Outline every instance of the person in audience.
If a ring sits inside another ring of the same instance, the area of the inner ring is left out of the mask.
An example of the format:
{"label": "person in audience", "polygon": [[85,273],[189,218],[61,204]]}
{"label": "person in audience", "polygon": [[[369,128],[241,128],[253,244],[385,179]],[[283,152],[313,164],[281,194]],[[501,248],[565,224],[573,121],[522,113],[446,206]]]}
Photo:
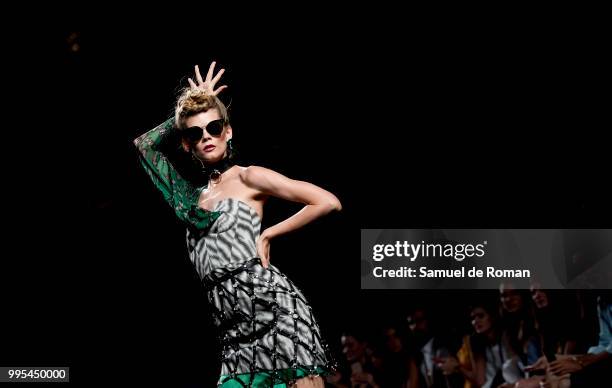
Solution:
{"label": "person in audience", "polygon": [[489,303],[480,302],[471,306],[470,311],[471,323],[474,331],[472,335],[464,338],[463,344],[456,356],[450,356],[440,360],[440,367],[446,375],[460,373],[466,380],[464,387],[469,388],[496,388],[505,384],[515,384],[522,376],[517,364],[517,358],[511,350],[508,341],[504,338],[497,307]]}
{"label": "person in audience", "polygon": [[444,374],[442,370],[438,365],[446,358],[450,355],[455,353],[458,346],[451,343],[452,341],[438,329],[441,325],[436,325],[429,316],[430,314],[423,308],[416,308],[409,315],[407,319],[409,327],[414,339],[416,362],[419,372],[419,387],[424,388],[433,388],[442,387],[447,388],[462,387],[464,378],[459,374]]}
{"label": "person in audience", "polygon": [[564,385],[574,388],[607,386],[612,379],[612,340],[612,300],[609,292],[601,295],[598,300],[598,304],[597,308],[599,320],[600,331],[598,343],[590,348],[586,354],[574,355],[556,355],[553,360],[549,360],[545,357],[541,357],[536,363],[527,367],[530,371],[544,370],[548,372],[546,384],[551,380],[550,376],[561,377],[565,377],[569,376],[569,384]]}
{"label": "person in audience", "polygon": [[337,388],[351,387],[352,388],[382,388],[381,361],[381,357],[374,353],[371,345],[362,331],[355,329],[343,332],[341,337],[342,351],[345,357],[344,361],[338,370],[335,375],[326,377],[327,384]]}

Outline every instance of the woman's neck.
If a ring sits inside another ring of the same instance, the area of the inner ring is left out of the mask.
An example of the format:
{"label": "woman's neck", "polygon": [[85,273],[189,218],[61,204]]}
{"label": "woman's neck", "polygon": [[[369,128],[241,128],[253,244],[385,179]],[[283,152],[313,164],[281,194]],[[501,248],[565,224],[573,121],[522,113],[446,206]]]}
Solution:
{"label": "woman's neck", "polygon": [[223,158],[215,162],[202,162],[204,169],[210,171],[217,170],[221,173],[222,173],[232,167],[235,164],[227,157],[223,157]]}
{"label": "woman's neck", "polygon": [[202,163],[203,172],[207,177],[208,183],[219,183],[221,180],[222,174],[228,170],[235,165],[229,158],[225,157],[217,162],[211,163]]}
{"label": "woman's neck", "polygon": [[485,338],[486,338],[488,343],[493,344],[495,344],[496,343],[498,338],[497,333],[495,329],[491,328],[485,334]]}

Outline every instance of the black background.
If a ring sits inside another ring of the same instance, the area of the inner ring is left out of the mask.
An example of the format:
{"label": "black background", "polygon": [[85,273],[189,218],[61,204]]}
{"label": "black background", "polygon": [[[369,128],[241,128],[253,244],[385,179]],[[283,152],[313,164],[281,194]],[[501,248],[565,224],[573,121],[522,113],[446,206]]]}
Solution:
{"label": "black background", "polygon": [[[303,290],[318,313],[320,322],[334,348],[343,328],[401,315],[414,304],[460,301],[471,296],[465,292],[408,291],[378,292],[359,290],[358,246],[360,228],[480,227],[609,227],[609,155],[606,95],[609,89],[609,63],[596,29],[534,28],[538,21],[497,24],[495,18],[479,27],[469,21],[414,23],[415,15],[403,19],[380,11],[358,17],[348,12],[305,14],[293,11],[290,16],[230,23],[226,13],[210,16],[198,8],[184,10],[193,19],[156,19],[138,26],[125,20],[90,25],[77,17],[15,34],[12,42],[26,75],[15,96],[19,111],[7,135],[5,178],[11,182],[5,207],[10,214],[4,275],[5,337],[2,347],[2,366],[70,366],[72,383],[87,386],[122,380],[136,382],[174,380],[176,386],[211,386],[218,376],[214,330],[208,319],[203,290],[185,252],[183,229],[139,165],[132,140],[170,116],[177,93],[197,62],[205,70],[212,59],[227,70],[222,81],[230,86],[221,98],[229,104],[236,145],[246,163],[267,166],[293,178],[310,181],[337,194],[345,209],[273,242],[271,259]],[[264,226],[280,221],[301,206],[273,200],[267,205]]]}

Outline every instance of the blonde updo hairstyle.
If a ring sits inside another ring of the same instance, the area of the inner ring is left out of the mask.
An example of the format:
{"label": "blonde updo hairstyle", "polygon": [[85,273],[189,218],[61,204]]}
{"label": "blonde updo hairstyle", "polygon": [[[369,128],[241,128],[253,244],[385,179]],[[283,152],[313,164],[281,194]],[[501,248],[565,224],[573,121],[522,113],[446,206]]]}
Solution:
{"label": "blonde updo hairstyle", "polygon": [[175,112],[175,123],[178,130],[186,128],[186,121],[188,117],[195,115],[199,113],[208,111],[210,109],[216,109],[223,120],[225,125],[229,125],[229,119],[227,109],[221,100],[217,96],[211,95],[200,89],[190,87],[185,89],[184,89],[178,99]]}

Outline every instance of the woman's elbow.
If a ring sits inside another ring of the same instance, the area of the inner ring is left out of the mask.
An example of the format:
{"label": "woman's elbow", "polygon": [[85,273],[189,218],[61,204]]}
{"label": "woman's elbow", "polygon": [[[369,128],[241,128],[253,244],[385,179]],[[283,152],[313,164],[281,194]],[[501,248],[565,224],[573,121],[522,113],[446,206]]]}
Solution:
{"label": "woman's elbow", "polygon": [[335,207],[334,205],[334,210],[339,211],[343,210],[342,209],[342,205],[340,201],[339,200],[335,200],[337,201],[334,203]]}
{"label": "woman's elbow", "polygon": [[142,150],[144,145],[143,136],[139,136],[132,141],[134,145],[138,150]]}
{"label": "woman's elbow", "polygon": [[330,212],[333,211],[338,211],[342,210],[342,205],[338,198],[334,196],[333,196],[329,199],[328,203],[329,209],[330,207]]}

